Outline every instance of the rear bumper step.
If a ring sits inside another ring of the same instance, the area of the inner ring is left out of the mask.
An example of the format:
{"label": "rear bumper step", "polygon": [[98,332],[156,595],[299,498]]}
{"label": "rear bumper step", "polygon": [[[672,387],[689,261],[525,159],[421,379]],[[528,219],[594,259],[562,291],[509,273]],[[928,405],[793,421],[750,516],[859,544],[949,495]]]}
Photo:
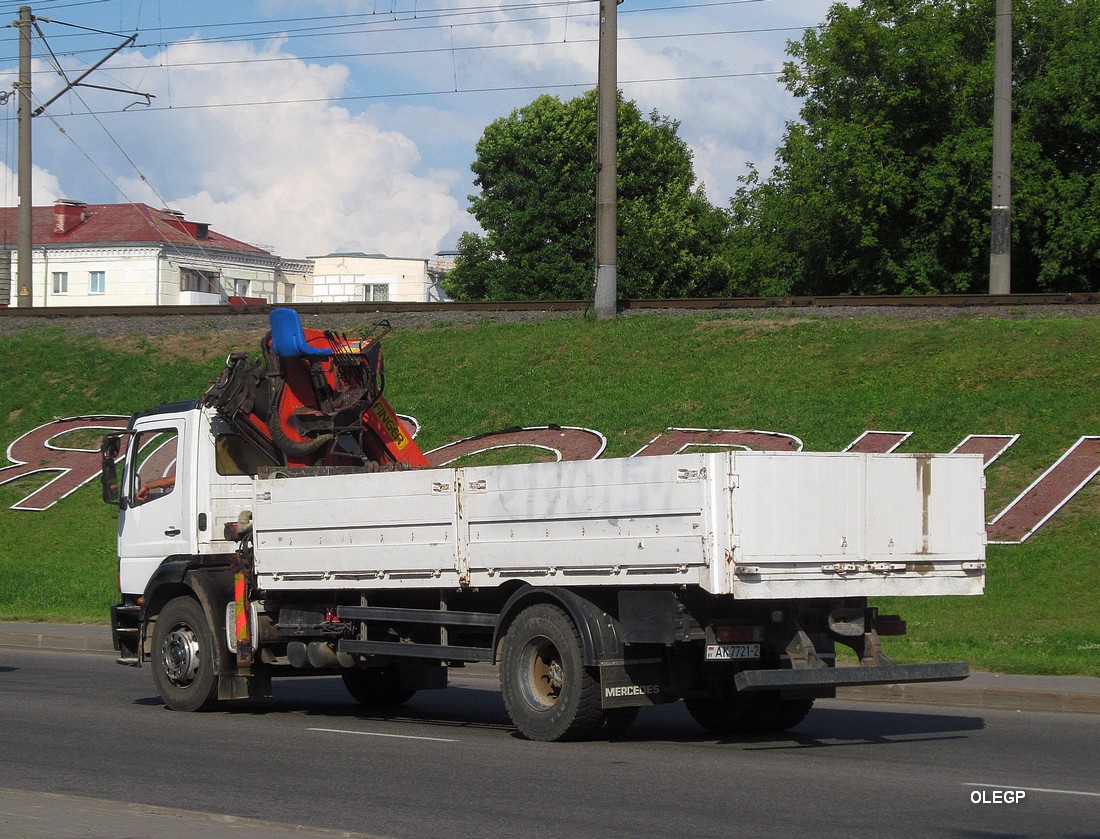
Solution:
{"label": "rear bumper step", "polygon": [[958,681],[968,677],[969,670],[966,662],[949,662],[930,664],[901,664],[774,670],[748,670],[737,673],[735,677],[735,685],[738,691],[750,691],[786,688],[824,686],[857,686],[925,682]]}

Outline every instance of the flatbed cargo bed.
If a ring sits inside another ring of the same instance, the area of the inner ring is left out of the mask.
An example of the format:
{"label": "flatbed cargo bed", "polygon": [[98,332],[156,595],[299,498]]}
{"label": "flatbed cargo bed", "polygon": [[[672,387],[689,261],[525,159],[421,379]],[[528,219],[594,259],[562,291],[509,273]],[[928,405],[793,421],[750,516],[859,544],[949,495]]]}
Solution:
{"label": "flatbed cargo bed", "polygon": [[711,593],[750,599],[981,594],[984,580],[985,540],[982,459],[973,455],[913,455],[850,453],[725,452],[488,467],[418,469],[388,473],[267,478],[254,483],[255,570],[259,589],[485,587],[516,579],[538,585],[696,585]]}

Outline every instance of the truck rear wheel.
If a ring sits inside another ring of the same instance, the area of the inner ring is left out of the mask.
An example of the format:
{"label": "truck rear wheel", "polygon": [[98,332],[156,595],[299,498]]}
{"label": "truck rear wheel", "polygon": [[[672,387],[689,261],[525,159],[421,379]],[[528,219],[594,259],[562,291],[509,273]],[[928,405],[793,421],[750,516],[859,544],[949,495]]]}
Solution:
{"label": "truck rear wheel", "polygon": [[766,703],[762,712],[759,726],[757,730],[764,732],[780,732],[785,731],[799,724],[808,714],[815,703],[812,697],[792,699],[780,699],[776,697]]}
{"label": "truck rear wheel", "polygon": [[720,698],[690,698],[685,700],[688,711],[697,722],[711,732],[721,735],[736,735],[781,732],[793,727],[802,721],[813,707],[814,698],[780,699],[777,692],[755,692]]}
{"label": "truck rear wheel", "polygon": [[413,697],[416,690],[402,689],[400,683],[400,672],[396,664],[380,668],[346,670],[341,674],[344,685],[353,698],[368,708],[382,708],[399,706]]}
{"label": "truck rear wheel", "polygon": [[172,710],[191,712],[205,710],[216,704],[217,680],[214,670],[214,661],[217,654],[212,629],[200,604],[191,597],[180,597],[168,602],[158,616],[153,633],[153,654],[152,659],[154,679],[161,697]]}
{"label": "truck rear wheel", "polygon": [[696,722],[711,732],[722,736],[745,734],[758,730],[758,725],[762,708],[758,698],[750,694],[737,694],[726,697],[707,697],[685,698],[685,706]]}
{"label": "truck rear wheel", "polygon": [[582,644],[576,626],[562,609],[552,604],[535,604],[521,612],[509,629],[504,642],[500,673],[503,698],[510,717],[524,737],[538,741],[578,740],[596,734],[606,720],[600,705],[599,683],[584,665]]}

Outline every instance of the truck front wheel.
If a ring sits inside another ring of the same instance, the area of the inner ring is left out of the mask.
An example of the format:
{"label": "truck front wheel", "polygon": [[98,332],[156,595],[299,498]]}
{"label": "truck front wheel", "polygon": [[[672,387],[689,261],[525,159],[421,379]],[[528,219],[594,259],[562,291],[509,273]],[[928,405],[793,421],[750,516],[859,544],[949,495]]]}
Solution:
{"label": "truck front wheel", "polygon": [[510,717],[524,737],[538,741],[579,740],[595,734],[605,722],[604,713],[600,706],[599,683],[584,665],[582,645],[576,626],[562,609],[552,604],[536,604],[522,611],[506,633],[501,661],[500,678],[503,698]]}
{"label": "truck front wheel", "polygon": [[190,597],[179,597],[167,603],[157,618],[153,635],[153,670],[158,692],[169,708],[179,711],[196,711],[208,709],[216,703],[217,679],[214,670],[216,650],[212,629],[200,604]]}

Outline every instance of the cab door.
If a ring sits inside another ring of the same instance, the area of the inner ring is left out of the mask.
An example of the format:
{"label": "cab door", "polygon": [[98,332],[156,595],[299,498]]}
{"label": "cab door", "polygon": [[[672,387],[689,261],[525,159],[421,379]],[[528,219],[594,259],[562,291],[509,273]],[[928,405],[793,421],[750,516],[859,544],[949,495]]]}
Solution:
{"label": "cab door", "polygon": [[190,454],[187,450],[186,421],[182,416],[152,416],[143,418],[135,425],[128,452],[119,522],[120,585],[123,593],[141,594],[149,578],[165,558],[175,555],[190,555],[194,553],[195,534],[192,522],[193,490],[187,483],[188,470],[184,467]]}

